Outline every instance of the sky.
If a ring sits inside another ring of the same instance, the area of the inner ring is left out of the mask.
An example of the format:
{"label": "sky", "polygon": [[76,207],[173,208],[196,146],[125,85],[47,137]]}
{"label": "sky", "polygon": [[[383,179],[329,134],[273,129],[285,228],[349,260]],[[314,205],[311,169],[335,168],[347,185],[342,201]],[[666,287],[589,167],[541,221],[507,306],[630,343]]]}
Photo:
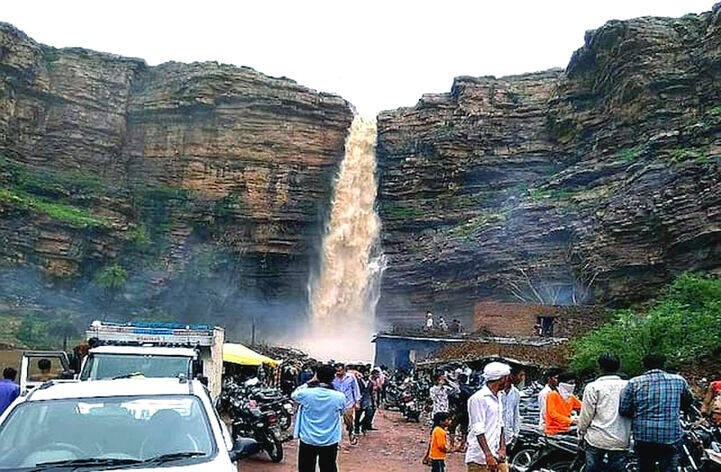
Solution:
{"label": "sky", "polygon": [[16,26],[38,42],[57,47],[81,47],[144,59],[150,66],[172,60],[184,62],[209,61],[248,66],[271,76],[285,76],[316,90],[338,94],[353,103],[360,114],[370,117],[382,110],[414,105],[424,93],[449,92],[454,76],[508,75],[566,66],[574,50],[583,45],[584,31],[597,28],[612,19],[626,19],[646,15],[675,17],[710,10],[715,0],[607,0],[603,1],[463,0],[414,1],[396,0],[294,0],[197,0],[193,1],[137,0],[112,1],[108,0],[27,0],[2,2],[0,20]]}

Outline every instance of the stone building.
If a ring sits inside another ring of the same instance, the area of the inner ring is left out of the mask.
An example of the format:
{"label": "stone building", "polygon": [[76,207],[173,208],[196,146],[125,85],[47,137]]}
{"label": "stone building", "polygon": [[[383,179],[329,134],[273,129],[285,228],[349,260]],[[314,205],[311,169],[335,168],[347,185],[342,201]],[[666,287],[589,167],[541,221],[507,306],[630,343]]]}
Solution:
{"label": "stone building", "polygon": [[495,336],[518,337],[532,337],[573,338],[583,334],[599,326],[609,319],[609,311],[601,306],[585,305],[560,306],[489,301],[483,301],[474,304],[473,327],[474,332],[485,332]]}
{"label": "stone building", "polygon": [[610,311],[604,307],[594,306],[554,306],[548,305],[483,301],[475,304],[474,309],[473,326],[475,333],[460,343],[445,346],[429,355],[418,363],[426,367],[456,361],[478,366],[491,359],[504,359],[518,364],[543,368],[566,365],[570,354],[569,341],[603,325],[610,317]]}

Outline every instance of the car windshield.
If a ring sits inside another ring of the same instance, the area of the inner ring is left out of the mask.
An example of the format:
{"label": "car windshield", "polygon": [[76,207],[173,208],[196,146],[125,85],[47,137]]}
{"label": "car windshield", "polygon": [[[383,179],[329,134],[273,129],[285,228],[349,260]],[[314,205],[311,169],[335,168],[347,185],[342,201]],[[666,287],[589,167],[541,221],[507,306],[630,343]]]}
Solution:
{"label": "car windshield", "polygon": [[203,461],[211,457],[216,449],[208,418],[201,401],[193,395],[122,397],[29,401],[21,404],[12,411],[0,427],[0,470],[22,470],[46,463],[91,460],[108,460],[147,461],[170,454],[188,453],[193,458],[185,460]]}
{"label": "car windshield", "polygon": [[138,355],[106,354],[92,354],[83,369],[81,380],[87,380],[112,379],[127,376],[137,375],[152,378],[172,377],[177,378],[179,374],[189,375],[191,358],[182,356]]}

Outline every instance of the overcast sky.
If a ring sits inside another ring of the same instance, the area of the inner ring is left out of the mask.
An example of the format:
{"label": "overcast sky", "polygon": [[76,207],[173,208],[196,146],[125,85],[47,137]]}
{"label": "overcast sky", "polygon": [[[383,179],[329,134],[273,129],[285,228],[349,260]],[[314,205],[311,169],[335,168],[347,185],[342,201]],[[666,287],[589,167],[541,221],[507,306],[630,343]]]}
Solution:
{"label": "overcast sky", "polygon": [[506,75],[566,66],[573,51],[582,45],[585,30],[597,28],[610,19],[625,19],[644,15],[677,16],[709,10],[715,0],[614,0],[596,1],[442,0],[434,1],[370,0],[288,1],[270,0],[194,1],[128,0],[46,1],[2,1],[0,20],[13,24],[39,42],[58,47],[77,46],[145,59],[151,66],[170,60],[187,62],[211,60],[252,67],[265,74],[288,77],[314,89],[339,94],[354,104],[363,115],[370,116],[381,110],[414,105],[423,93],[448,91],[456,75]]}

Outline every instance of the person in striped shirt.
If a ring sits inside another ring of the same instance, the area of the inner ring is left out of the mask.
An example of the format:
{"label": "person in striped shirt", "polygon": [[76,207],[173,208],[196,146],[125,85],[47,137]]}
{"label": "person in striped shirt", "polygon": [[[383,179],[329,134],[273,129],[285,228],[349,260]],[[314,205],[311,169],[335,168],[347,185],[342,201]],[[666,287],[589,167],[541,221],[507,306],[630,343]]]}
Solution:
{"label": "person in striped shirt", "polygon": [[659,464],[659,472],[676,472],[679,455],[679,444],[683,438],[683,432],[680,420],[682,411],[692,406],[693,398],[685,379],[678,375],[668,373],[663,370],[666,359],[662,354],[649,354],[643,358],[645,373],[630,380],[626,387],[621,392],[619,410],[620,415],[631,419],[633,436],[635,441],[634,450],[638,459],[640,472],[651,472],[655,470],[655,463]]}

